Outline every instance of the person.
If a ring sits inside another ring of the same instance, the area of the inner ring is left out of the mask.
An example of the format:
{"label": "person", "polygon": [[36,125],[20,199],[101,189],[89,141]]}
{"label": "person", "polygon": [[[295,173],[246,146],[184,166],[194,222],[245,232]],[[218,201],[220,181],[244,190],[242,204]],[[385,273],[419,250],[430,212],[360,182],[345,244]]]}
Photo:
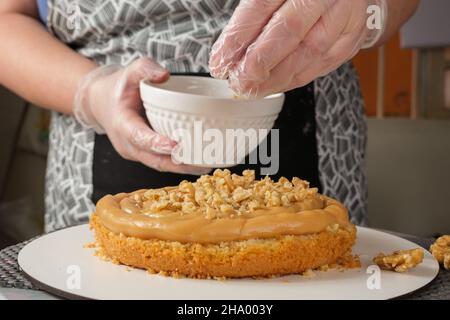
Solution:
{"label": "person", "polygon": [[[177,164],[167,155],[176,147],[176,143],[154,132],[143,116],[138,84],[143,78],[156,83],[164,82],[173,74],[193,74],[228,79],[231,88],[237,93],[246,97],[261,97],[274,92],[286,91],[286,102],[275,126],[280,130],[280,169],[277,176],[298,176],[308,180],[322,192],[345,203],[355,224],[367,224],[367,189],[364,168],[366,133],[363,102],[356,73],[349,60],[362,49],[384,44],[414,12],[419,0],[169,0],[115,0],[93,1],[71,0],[2,0],[0,4],[0,83],[29,101],[53,111],[46,179],[46,230],[50,231],[85,222],[94,208],[95,202],[105,194],[171,185],[207,173],[209,169]],[[379,28],[368,28],[371,7]],[[239,172],[247,166],[241,165],[231,170]]]}

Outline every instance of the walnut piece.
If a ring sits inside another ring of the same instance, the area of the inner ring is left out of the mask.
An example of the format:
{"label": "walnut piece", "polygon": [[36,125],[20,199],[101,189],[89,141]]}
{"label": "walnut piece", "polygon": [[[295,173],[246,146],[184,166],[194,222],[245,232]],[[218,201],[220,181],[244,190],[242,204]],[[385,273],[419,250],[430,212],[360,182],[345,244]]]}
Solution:
{"label": "walnut piece", "polygon": [[161,212],[180,212],[186,214],[202,212],[206,218],[211,219],[226,217],[233,217],[253,212],[256,210],[277,207],[288,207],[309,199],[322,199],[316,188],[310,188],[308,182],[295,177],[290,181],[282,176],[277,182],[268,177],[261,180],[255,180],[255,172],[251,170],[245,170],[242,175],[231,174],[230,170],[217,170],[211,175],[203,175],[195,182],[182,181],[177,187],[149,190],[139,195],[135,195],[133,199],[143,214],[151,214]]}
{"label": "walnut piece", "polygon": [[446,270],[450,270],[450,235],[446,235],[437,239],[435,243],[430,247],[430,250],[433,255],[439,263],[443,265]]}
{"label": "walnut piece", "polygon": [[417,249],[397,251],[389,255],[381,253],[374,258],[373,261],[375,263],[382,269],[402,273],[406,272],[420,264],[423,260],[424,256],[424,252],[421,248],[417,248]]}

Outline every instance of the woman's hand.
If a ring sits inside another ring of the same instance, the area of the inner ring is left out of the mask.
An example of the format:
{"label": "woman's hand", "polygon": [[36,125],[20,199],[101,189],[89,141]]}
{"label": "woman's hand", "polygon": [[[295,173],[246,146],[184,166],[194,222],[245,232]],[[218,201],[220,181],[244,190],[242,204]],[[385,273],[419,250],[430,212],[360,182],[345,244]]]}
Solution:
{"label": "woman's hand", "polygon": [[318,77],[323,76],[336,69],[345,62],[351,59],[362,47],[368,38],[370,31],[367,27],[367,10],[370,4],[379,5],[385,18],[387,9],[385,0],[242,0],[229,23],[213,47],[210,62],[211,74],[215,77],[229,80],[231,88],[238,94],[248,97],[264,96],[277,92],[283,92],[306,85]]}
{"label": "woman's hand", "polygon": [[78,121],[85,127],[94,129],[99,134],[107,134],[117,152],[124,158],[128,160],[140,162],[159,171],[164,171],[198,175],[207,173],[211,170],[172,163],[170,154],[177,144],[166,137],[159,135],[151,129],[142,115],[143,109],[140,97],[139,84],[141,80],[147,79],[155,83],[165,82],[169,77],[169,72],[150,59],[141,58],[126,68],[114,65],[101,67],[86,75],[81,81],[75,97],[73,112]]}

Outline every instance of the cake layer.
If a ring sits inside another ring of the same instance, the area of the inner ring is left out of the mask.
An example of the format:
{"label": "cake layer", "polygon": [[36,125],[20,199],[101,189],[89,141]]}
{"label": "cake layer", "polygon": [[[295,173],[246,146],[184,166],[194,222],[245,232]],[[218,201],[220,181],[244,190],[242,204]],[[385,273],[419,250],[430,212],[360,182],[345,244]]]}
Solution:
{"label": "cake layer", "polygon": [[218,244],[181,243],[176,241],[146,240],[112,232],[104,227],[98,216],[94,214],[91,219],[91,226],[95,231],[97,241],[104,254],[112,260],[122,264],[174,276],[181,275],[196,278],[223,277],[231,278],[252,277],[264,277],[280,275],[302,273],[308,270],[335,263],[349,253],[356,239],[356,229],[353,225],[327,230],[315,234],[297,236],[291,235],[268,239],[259,239],[222,242]]}

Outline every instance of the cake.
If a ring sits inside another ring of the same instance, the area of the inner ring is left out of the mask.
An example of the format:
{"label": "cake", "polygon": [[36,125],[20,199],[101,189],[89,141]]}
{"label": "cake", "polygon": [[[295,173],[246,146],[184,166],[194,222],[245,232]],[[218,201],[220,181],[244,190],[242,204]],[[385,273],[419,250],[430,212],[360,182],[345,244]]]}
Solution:
{"label": "cake", "polygon": [[266,277],[290,274],[298,274],[335,263],[350,253],[356,237],[356,228],[349,220],[346,208],[339,202],[318,193],[317,188],[310,188],[308,182],[295,177],[291,180],[281,178],[275,182],[268,177],[256,181],[254,171],[248,170],[241,175],[231,174],[229,170],[216,170],[213,175],[204,175],[193,183],[184,180],[177,186],[104,196],[97,204],[95,212],[91,217],[90,224],[95,233],[97,244],[106,257],[121,264],[169,275],[181,275],[194,278],[223,278]]}

